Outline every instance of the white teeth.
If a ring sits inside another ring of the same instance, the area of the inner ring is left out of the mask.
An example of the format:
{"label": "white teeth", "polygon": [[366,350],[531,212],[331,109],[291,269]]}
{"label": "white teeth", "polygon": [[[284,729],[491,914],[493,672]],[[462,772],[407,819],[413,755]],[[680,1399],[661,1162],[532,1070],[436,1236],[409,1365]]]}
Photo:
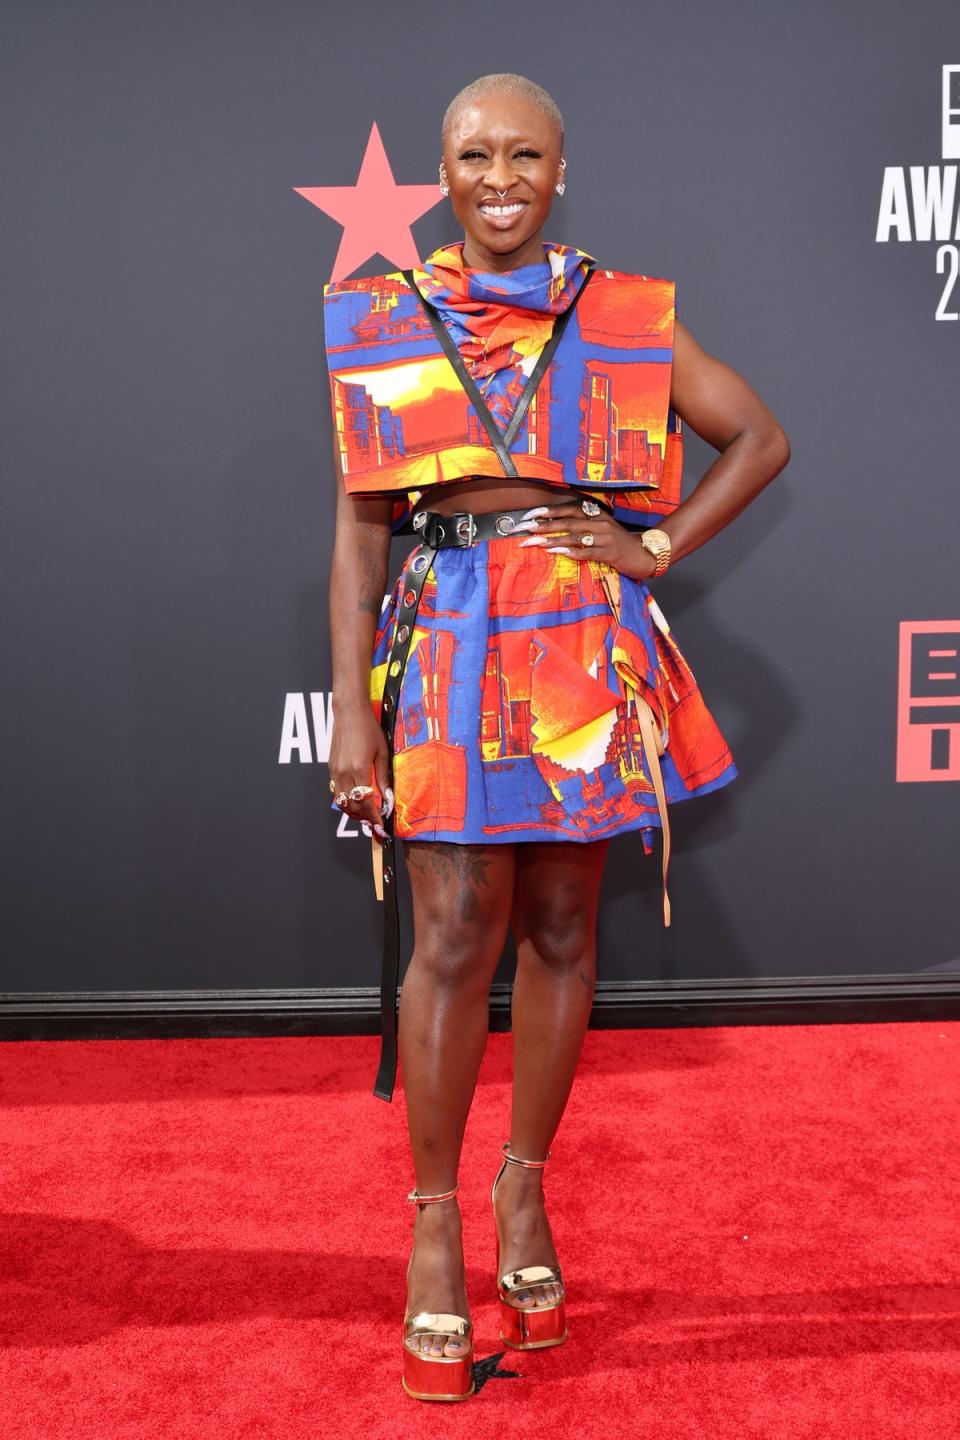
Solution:
{"label": "white teeth", "polygon": [[518,212],[524,208],[522,202],[504,206],[497,206],[486,204],[481,205],[481,209],[486,213],[498,216],[520,213]]}

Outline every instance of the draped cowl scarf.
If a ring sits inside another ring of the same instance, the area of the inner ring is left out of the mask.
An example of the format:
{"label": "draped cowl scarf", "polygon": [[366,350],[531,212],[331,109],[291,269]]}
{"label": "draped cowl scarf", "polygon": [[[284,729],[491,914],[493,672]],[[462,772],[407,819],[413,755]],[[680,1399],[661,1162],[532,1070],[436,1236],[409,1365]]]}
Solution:
{"label": "draped cowl scarf", "polygon": [[571,304],[582,285],[593,257],[579,248],[543,241],[544,259],[503,272],[484,271],[463,265],[463,241],[435,250],[412,275],[424,298],[440,315],[497,423],[505,429],[540,353],[552,333],[555,318]]}

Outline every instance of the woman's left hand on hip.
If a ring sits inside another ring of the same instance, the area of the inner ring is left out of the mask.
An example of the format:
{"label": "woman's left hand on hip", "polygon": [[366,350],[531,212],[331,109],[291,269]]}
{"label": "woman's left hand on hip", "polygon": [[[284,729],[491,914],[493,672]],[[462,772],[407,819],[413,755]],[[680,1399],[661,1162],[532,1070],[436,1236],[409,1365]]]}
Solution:
{"label": "woman's left hand on hip", "polygon": [[656,564],[654,557],[641,545],[639,534],[630,531],[600,507],[597,514],[583,512],[583,502],[571,501],[536,508],[527,519],[516,526],[514,532],[529,529],[532,533],[518,543],[523,547],[541,547],[552,553],[565,554],[579,561],[592,560],[604,563],[633,579],[644,580],[653,574]]}

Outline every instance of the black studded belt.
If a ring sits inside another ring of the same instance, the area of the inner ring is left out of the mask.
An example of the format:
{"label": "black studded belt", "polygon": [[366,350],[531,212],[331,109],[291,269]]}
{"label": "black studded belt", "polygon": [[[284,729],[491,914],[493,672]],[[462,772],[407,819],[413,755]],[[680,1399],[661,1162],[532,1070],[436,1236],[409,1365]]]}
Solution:
{"label": "black studded belt", "polygon": [[433,549],[452,547],[466,548],[484,540],[509,536],[528,510],[515,510],[477,514],[458,512],[448,515],[433,511],[415,511],[410,522],[410,527],[414,533],[420,534],[425,545]]}

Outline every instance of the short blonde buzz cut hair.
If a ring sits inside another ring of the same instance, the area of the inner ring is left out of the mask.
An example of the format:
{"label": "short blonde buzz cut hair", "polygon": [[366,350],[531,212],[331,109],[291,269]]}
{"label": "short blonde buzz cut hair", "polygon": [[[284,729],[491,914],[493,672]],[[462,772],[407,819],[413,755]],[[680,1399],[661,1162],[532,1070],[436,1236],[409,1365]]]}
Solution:
{"label": "short blonde buzz cut hair", "polygon": [[441,130],[441,144],[445,143],[452,127],[453,122],[461,110],[472,102],[486,98],[493,94],[504,94],[526,101],[535,106],[548,118],[557,130],[562,151],[564,136],[564,128],[561,113],[556,103],[547,91],[537,83],[522,75],[510,72],[498,72],[481,76],[460,90],[449,103],[444,115]]}

